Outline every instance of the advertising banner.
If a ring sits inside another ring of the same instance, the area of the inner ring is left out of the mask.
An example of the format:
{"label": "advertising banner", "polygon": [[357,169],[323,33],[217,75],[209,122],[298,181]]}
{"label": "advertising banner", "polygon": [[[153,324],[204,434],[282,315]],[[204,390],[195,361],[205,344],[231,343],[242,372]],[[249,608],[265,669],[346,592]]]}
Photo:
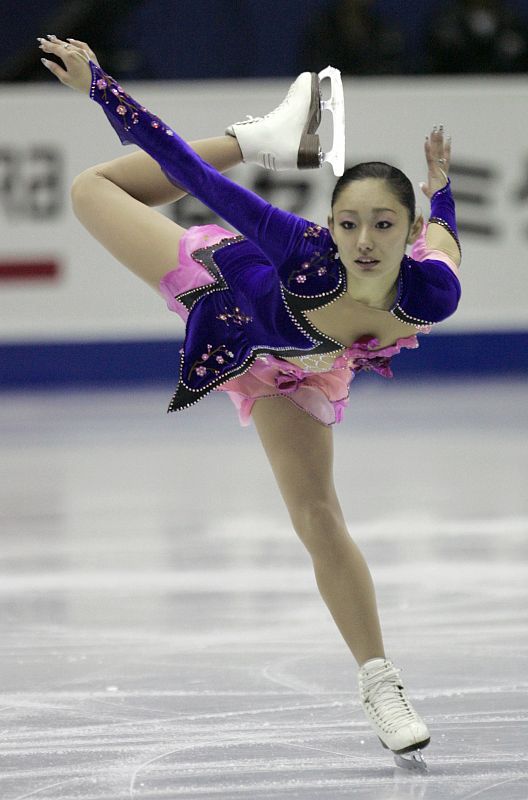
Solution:
{"label": "advertising banner", "polygon": [[[122,147],[100,108],[86,97],[59,85],[3,87],[0,91],[3,112],[0,134],[0,343],[181,338],[183,324],[165,309],[162,299],[116,261],[83,228],[72,213],[69,192],[74,177],[88,167],[133,152],[133,147]],[[457,315],[439,327],[439,333],[528,330],[527,276],[528,220],[528,145],[525,134],[528,117],[528,91],[524,79],[395,79],[346,79],[347,165],[368,160],[383,160],[402,168],[415,184],[418,206],[428,215],[428,202],[417,185],[426,177],[423,141],[435,123],[443,123],[453,138],[452,180],[455,192],[463,251],[463,298]],[[248,114],[261,115],[276,107],[286,92],[289,81],[249,81],[133,84],[126,89],[188,140],[222,135],[226,126]],[[335,178],[328,164],[322,170],[274,173],[243,164],[231,172],[231,177],[278,205],[325,225]],[[160,210],[185,227],[215,220],[209,211],[191,197]],[[323,126],[323,138],[327,147],[331,138],[329,118]]]}

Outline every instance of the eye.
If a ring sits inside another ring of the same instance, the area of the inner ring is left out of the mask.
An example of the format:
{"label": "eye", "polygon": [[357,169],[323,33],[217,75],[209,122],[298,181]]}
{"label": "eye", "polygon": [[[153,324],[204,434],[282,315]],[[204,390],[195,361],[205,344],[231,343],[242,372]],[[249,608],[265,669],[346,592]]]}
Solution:
{"label": "eye", "polygon": [[348,221],[344,221],[340,223],[341,227],[345,229],[346,230],[351,230],[356,227],[354,222]]}
{"label": "eye", "polygon": [[387,230],[393,226],[393,223],[388,221],[389,220],[383,220],[379,222],[378,222],[376,226],[377,227],[383,230]]}

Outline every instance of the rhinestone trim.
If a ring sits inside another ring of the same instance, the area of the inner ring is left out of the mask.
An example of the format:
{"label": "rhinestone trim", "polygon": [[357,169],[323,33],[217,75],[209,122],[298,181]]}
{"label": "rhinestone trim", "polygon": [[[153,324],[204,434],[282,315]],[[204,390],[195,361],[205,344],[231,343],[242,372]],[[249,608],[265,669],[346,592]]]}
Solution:
{"label": "rhinestone trim", "polygon": [[431,217],[429,220],[429,224],[433,223],[439,225],[445,229],[451,235],[455,242],[459,251],[460,255],[462,255],[462,251],[460,242],[455,232],[449,224],[443,219],[439,217]]}
{"label": "rhinestone trim", "polygon": [[430,326],[436,324],[432,322],[423,320],[413,317],[406,312],[398,305],[389,312],[400,321],[413,327]]}
{"label": "rhinestone trim", "polygon": [[[278,357],[290,355],[294,357],[302,355],[303,351],[291,348],[282,348],[259,345],[257,346],[252,346],[249,354],[239,366],[227,371],[221,376],[212,380],[207,386],[200,389],[194,389],[190,387],[182,380],[179,381],[177,388],[170,401],[167,411],[167,413],[184,410],[192,406],[218,386],[229,381],[233,378],[240,377],[248,371],[259,356],[268,354],[275,355]],[[177,395],[184,395],[187,393],[197,394],[195,398],[181,405],[176,406],[176,401]],[[183,374],[184,353],[180,351],[180,374]]]}

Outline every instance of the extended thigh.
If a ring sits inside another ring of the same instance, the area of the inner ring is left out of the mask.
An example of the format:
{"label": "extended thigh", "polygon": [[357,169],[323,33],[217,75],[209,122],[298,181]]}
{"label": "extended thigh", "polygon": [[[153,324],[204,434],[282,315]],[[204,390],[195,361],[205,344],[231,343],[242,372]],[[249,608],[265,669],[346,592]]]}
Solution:
{"label": "extended thigh", "polygon": [[136,199],[93,168],[78,176],[72,187],[72,200],[75,213],[86,229],[119,261],[154,289],[158,290],[159,281],[168,271],[178,267],[179,243],[186,231],[167,217]]}
{"label": "extended thigh", "polygon": [[258,399],[253,406],[252,417],[265,450],[282,495],[295,525],[302,525],[306,515],[312,515],[319,509],[338,518],[342,518],[340,506],[335,490],[333,475],[333,436],[332,429],[318,422],[286,398],[275,397]]}

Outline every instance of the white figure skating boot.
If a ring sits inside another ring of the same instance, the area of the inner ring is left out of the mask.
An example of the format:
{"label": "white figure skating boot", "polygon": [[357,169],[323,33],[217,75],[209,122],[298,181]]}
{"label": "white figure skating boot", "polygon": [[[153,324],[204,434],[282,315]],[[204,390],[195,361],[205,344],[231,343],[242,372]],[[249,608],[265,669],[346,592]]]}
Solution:
{"label": "white figure skating boot", "polygon": [[[318,74],[307,72],[302,73],[291,86],[286,97],[279,106],[264,117],[249,117],[226,128],[226,134],[236,137],[245,163],[255,163],[267,169],[279,171],[290,169],[317,168],[327,161],[331,164],[335,175],[343,175],[345,152],[345,124],[344,101],[340,71],[332,67],[328,67]],[[333,141],[331,150],[326,153],[322,152],[319,136],[316,132],[321,122],[321,112],[328,109],[333,115]],[[321,81],[328,77],[331,82],[331,96],[327,101],[321,98]]]}
{"label": "white figure skating boot", "polygon": [[393,752],[395,761],[398,766],[414,769],[427,770],[426,765],[420,750],[429,744],[430,734],[425,724],[412,707],[400,680],[400,670],[395,668],[391,662],[382,658],[375,658],[366,662],[359,671],[359,687],[360,699],[364,710],[383,746]]}

